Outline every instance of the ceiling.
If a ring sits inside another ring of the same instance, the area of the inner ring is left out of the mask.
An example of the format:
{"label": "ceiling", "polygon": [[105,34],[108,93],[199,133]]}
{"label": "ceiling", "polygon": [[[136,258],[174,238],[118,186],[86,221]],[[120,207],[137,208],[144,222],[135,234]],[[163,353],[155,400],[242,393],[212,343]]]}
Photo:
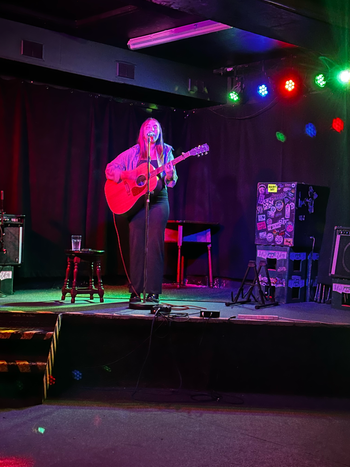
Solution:
{"label": "ceiling", "polygon": [[209,70],[221,71],[234,66],[283,57],[292,54],[302,54],[309,53],[315,56],[322,55],[334,59],[347,59],[349,34],[349,8],[343,0],[282,0],[282,4],[267,0],[98,0],[49,0],[0,0],[0,17],[63,33],[85,39],[126,49],[128,39],[209,19],[229,25],[231,29],[138,50],[138,52]]}

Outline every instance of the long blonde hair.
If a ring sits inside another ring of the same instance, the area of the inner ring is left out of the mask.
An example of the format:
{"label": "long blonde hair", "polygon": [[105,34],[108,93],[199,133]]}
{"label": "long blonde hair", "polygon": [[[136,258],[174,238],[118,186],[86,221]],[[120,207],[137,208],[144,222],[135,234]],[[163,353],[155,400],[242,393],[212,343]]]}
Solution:
{"label": "long blonde hair", "polygon": [[159,161],[162,163],[164,162],[164,152],[163,154],[164,147],[163,134],[161,126],[159,122],[154,118],[149,118],[145,120],[141,126],[137,142],[140,148],[140,159],[147,159],[147,155],[148,143],[147,139],[144,136],[144,129],[147,124],[152,120],[156,121],[158,123],[160,130],[158,139],[155,143],[155,147]]}

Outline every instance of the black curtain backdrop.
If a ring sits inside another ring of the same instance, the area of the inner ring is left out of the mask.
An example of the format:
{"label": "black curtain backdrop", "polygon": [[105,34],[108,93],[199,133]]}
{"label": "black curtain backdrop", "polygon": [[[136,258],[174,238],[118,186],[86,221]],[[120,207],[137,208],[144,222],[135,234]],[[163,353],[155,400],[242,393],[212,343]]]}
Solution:
{"label": "black curtain backdrop", "polygon": [[[213,237],[213,277],[239,279],[243,277],[248,261],[255,258],[254,238],[257,182],[292,181],[330,187],[325,231],[319,263],[319,280],[323,283],[331,283],[328,274],[334,226],[350,226],[349,197],[348,96],[330,91],[308,94],[296,102],[274,100],[268,103],[251,102],[235,107],[229,105],[190,111],[120,102],[113,98],[14,79],[0,78],[0,189],[5,192],[4,209],[7,214],[25,214],[24,262],[14,273],[22,277],[63,277],[66,264],[65,249],[70,248],[70,234],[83,234],[83,247],[105,249],[103,272],[105,276],[124,276],[112,215],[104,198],[105,167],[115,156],[135,143],[141,123],[150,116],[158,119],[163,126],[165,141],[174,147],[176,156],[204,142],[210,146],[210,153],[200,158],[190,157],[177,165],[179,180],[175,188],[169,190],[171,219],[188,220],[219,223]],[[194,256],[188,264],[188,274],[207,275],[206,251],[193,249]],[[117,220],[126,261],[128,257],[127,228],[122,218]],[[175,274],[176,250],[168,248],[165,274]],[[337,117],[342,118],[347,126],[340,134],[332,129],[332,120]],[[311,122],[317,127],[317,135],[313,139],[305,134],[305,125]],[[287,140],[283,143],[276,139],[276,131],[283,132]]]}

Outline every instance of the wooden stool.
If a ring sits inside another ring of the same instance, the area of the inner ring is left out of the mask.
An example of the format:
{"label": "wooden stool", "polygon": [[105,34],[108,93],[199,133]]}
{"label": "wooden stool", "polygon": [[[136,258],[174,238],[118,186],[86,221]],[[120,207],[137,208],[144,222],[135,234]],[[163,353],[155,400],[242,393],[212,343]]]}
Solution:
{"label": "wooden stool", "polygon": [[[89,294],[92,301],[94,294],[98,294],[100,298],[100,302],[104,301],[103,297],[104,291],[101,276],[101,257],[105,251],[101,250],[83,249],[79,251],[71,250],[66,250],[67,260],[67,265],[66,274],[62,291],[62,300],[64,300],[67,293],[71,293],[71,303],[75,303],[75,298],[77,294]],[[86,262],[90,264],[89,287],[77,287],[78,265],[79,267],[80,262]],[[71,271],[71,267],[74,263],[72,287],[69,287],[69,280]],[[97,278],[97,288],[95,287],[94,276],[94,266]]]}

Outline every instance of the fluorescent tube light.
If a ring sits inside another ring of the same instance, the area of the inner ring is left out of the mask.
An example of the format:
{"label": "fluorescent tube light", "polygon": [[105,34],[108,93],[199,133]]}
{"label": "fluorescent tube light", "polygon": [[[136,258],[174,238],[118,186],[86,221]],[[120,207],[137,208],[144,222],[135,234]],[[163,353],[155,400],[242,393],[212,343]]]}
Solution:
{"label": "fluorescent tube light", "polygon": [[230,26],[210,20],[200,22],[191,24],[163,31],[156,33],[138,37],[129,40],[127,44],[130,50],[135,50],[153,46],[201,35],[232,28]]}

